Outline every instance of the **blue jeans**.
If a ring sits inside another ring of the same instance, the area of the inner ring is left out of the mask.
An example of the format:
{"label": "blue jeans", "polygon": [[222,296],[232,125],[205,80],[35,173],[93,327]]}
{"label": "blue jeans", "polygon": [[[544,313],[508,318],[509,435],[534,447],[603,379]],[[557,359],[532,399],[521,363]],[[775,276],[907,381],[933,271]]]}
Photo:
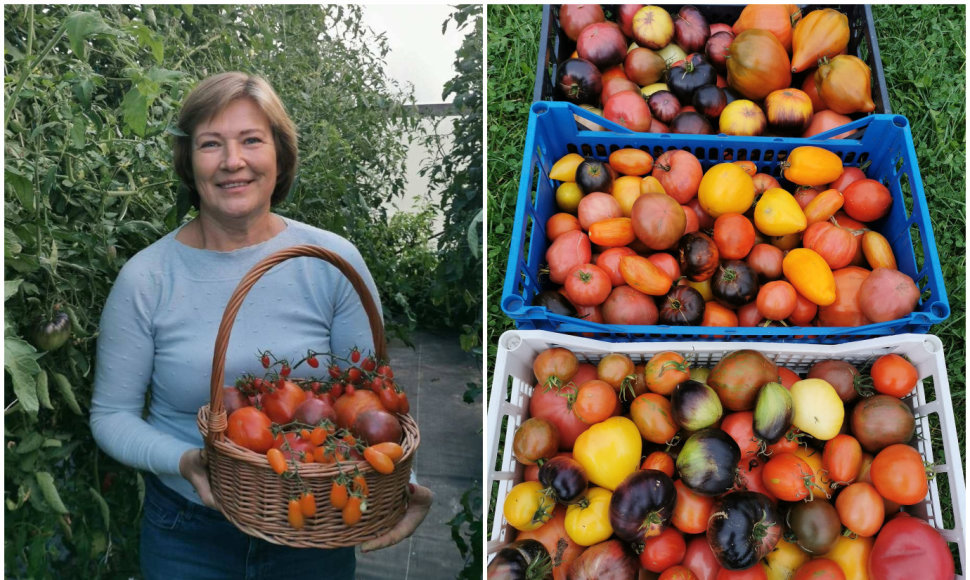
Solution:
{"label": "blue jeans", "polygon": [[355,572],[355,553],[352,547],[328,550],[292,548],[278,545],[244,534],[217,511],[190,501],[161,483],[154,475],[145,474],[146,489],[141,528],[140,559],[142,573],[147,580],[245,580],[276,579],[288,577],[353,580]]}

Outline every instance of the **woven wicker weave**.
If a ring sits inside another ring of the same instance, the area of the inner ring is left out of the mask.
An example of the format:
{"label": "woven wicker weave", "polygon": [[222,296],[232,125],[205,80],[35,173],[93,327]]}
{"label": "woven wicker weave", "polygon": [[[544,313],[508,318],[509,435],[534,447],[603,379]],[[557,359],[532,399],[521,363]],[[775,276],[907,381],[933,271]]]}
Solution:
{"label": "woven wicker weave", "polygon": [[[355,545],[389,531],[405,514],[407,499],[407,488],[413,457],[420,440],[417,425],[409,415],[398,415],[404,431],[404,453],[391,474],[380,475],[365,462],[343,463],[339,469],[335,464],[302,464],[298,466],[300,477],[317,499],[317,513],[299,530],[292,528],[287,521],[287,501],[302,491],[294,478],[283,478],[272,471],[265,456],[237,445],[226,437],[227,420],[223,400],[225,357],[232,325],[245,297],[261,276],[274,266],[291,258],[314,257],[327,261],[339,269],[350,281],[360,297],[369,319],[377,358],[387,360],[382,320],[370,293],[357,271],[338,255],[317,246],[302,245],[281,250],[260,261],[242,279],[228,302],[216,338],[210,387],[210,404],[199,409],[197,422],[204,439],[209,465],[210,483],[226,517],[243,532],[276,544],[305,548],[333,548]],[[366,510],[357,524],[350,526],[343,525],[340,511],[331,506],[328,499],[332,480],[341,470],[352,471],[356,465],[365,476],[369,489]]]}

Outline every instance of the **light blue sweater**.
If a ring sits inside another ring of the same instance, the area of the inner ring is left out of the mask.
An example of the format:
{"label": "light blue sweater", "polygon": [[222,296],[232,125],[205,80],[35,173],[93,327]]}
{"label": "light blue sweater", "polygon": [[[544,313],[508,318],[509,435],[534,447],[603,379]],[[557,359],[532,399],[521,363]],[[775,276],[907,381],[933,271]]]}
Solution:
{"label": "light blue sweater", "polygon": [[[346,238],[285,218],[287,228],[266,242],[226,253],[196,249],[175,240],[177,229],[135,255],[121,270],[102,313],[90,423],[95,440],[106,453],[121,463],[156,474],[164,483],[192,501],[201,503],[192,485],[179,475],[179,461],[184,451],[204,445],[196,423],[198,409],[209,401],[209,386],[215,337],[228,299],[245,273],[261,259],[276,251],[296,245],[311,244],[330,249],[348,261],[362,277],[380,306],[375,284],[358,250]],[[263,376],[258,354],[261,349],[294,362],[304,357],[309,349],[346,356],[355,345],[366,354],[373,350],[373,342],[364,308],[350,283],[336,268],[318,258],[295,258],[278,265],[262,276],[248,294],[234,322],[226,357],[225,384],[230,385],[245,372]],[[304,364],[294,371],[293,377],[312,375],[315,371]],[[148,390],[152,394],[146,418],[143,412]],[[316,374],[325,375],[325,358]]]}

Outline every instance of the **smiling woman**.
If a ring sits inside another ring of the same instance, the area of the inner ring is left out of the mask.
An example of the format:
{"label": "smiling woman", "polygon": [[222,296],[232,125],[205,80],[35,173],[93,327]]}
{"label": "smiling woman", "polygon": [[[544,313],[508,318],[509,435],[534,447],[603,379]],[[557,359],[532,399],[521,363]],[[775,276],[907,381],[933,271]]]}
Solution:
{"label": "smiling woman", "polygon": [[[120,272],[102,314],[91,416],[91,429],[100,448],[117,460],[147,473],[140,546],[141,570],[146,578],[244,577],[256,558],[255,566],[293,575],[317,576],[325,568],[329,578],[354,578],[355,562],[353,547],[329,550],[289,548],[244,534],[226,519],[209,485],[208,466],[196,420],[197,410],[208,401],[212,348],[224,309],[241,278],[258,262],[281,249],[306,244],[322,247],[344,258],[360,276],[377,302],[376,286],[357,248],[340,236],[272,213],[271,207],[287,198],[297,167],[296,132],[277,95],[264,79],[232,71],[205,79],[185,98],[174,146],[176,171],[198,212],[198,216],[135,255]],[[264,369],[255,354],[272,345],[274,355],[285,360],[302,360],[309,344],[318,352],[347,353],[354,349],[374,352],[374,340],[362,302],[350,281],[335,268],[320,260],[295,260],[263,276],[249,293],[244,316],[236,320],[232,348],[225,356],[225,377],[262,376]],[[397,542],[411,534],[431,507],[430,490],[414,485],[405,517],[389,533],[363,544],[361,549],[377,549]],[[147,418],[142,415],[146,391],[151,392]]]}

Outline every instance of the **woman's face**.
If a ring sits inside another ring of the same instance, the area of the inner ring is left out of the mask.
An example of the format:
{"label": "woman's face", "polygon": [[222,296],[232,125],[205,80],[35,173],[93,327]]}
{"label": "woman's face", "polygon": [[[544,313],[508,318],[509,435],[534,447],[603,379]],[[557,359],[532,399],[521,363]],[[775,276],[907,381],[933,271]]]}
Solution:
{"label": "woman's face", "polygon": [[196,187],[200,196],[200,210],[211,217],[233,219],[246,218],[269,212],[271,198],[277,180],[277,162],[275,144],[268,118],[251,99],[243,98],[234,101],[214,117],[196,127],[193,137],[192,161]]}

